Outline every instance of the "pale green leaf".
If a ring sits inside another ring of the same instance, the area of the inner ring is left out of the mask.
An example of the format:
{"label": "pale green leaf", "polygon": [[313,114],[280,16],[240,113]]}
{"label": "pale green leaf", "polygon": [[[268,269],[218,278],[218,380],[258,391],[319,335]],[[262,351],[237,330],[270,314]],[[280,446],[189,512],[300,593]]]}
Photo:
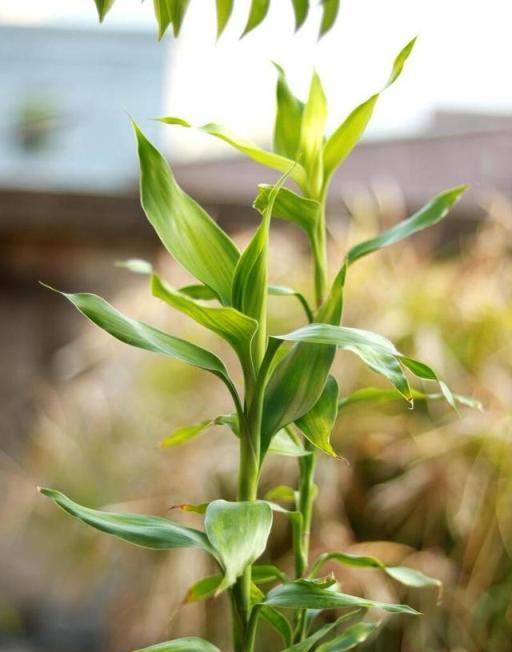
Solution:
{"label": "pale green leaf", "polygon": [[285,573],[275,566],[270,564],[261,564],[252,566],[252,581],[257,584],[264,584],[273,581],[277,579],[283,582],[288,579]]}
{"label": "pale green leaf", "polygon": [[40,487],[40,492],[49,498],[65,511],[94,528],[122,539],[133,544],[153,549],[196,548],[202,549],[216,556],[206,536],[203,532],[175,523],[161,517],[122,513],[114,513],[96,510],[79,505],[58,491]]}
{"label": "pale green leaf", "polygon": [[338,457],[330,442],[330,437],[335,424],[338,412],[339,394],[339,389],[337,381],[333,376],[329,376],[326,383],[323,391],[319,399],[312,409],[296,421],[296,424],[311,443],[329,456]]}
{"label": "pale green leaf", "polygon": [[[196,128],[204,132],[214,136],[224,141],[253,160],[263,165],[284,173],[290,172],[290,177],[302,188],[306,188],[307,180],[305,170],[300,164],[293,165],[294,161],[287,157],[271,152],[262,149],[253,143],[246,140],[237,138],[229,133],[224,127],[211,123],[206,125]],[[173,117],[162,117],[158,119],[165,124],[178,125],[183,127],[192,128],[191,124],[182,119]]]}
{"label": "pale green leaf", "polygon": [[268,288],[268,294],[275,296],[293,296],[297,298],[301,305],[304,310],[308,322],[312,322],[314,318],[313,313],[304,295],[297,291],[291,288],[284,286],[270,285]]}
{"label": "pale green leaf", "polygon": [[[403,397],[398,391],[372,387],[368,387],[357,390],[348,396],[341,399],[339,403],[339,409],[345,408],[353,404],[371,402],[379,404],[398,401],[403,402]],[[482,404],[477,400],[470,397],[457,394],[452,394],[455,401],[461,405],[475,409],[482,410]],[[411,388],[411,396],[414,401],[437,400],[446,398],[442,393],[428,394],[415,389]]]}
{"label": "pale green leaf", "polygon": [[274,127],[273,148],[276,153],[285,156],[290,159],[295,160],[299,154],[299,148],[301,128],[304,105],[292,92],[288,84],[284,70],[278,64],[274,64],[278,73],[276,89],[276,95],[277,109]]}
{"label": "pale green leaf", "polygon": [[224,570],[224,578],[217,590],[217,594],[232,585],[238,577],[242,575],[248,565],[252,564],[265,550],[272,523],[272,510],[265,501],[243,502],[229,502],[222,500],[217,500],[210,503],[207,509],[205,519],[205,528],[209,541],[216,551]]}
{"label": "pale green leaf", "polygon": [[397,581],[409,587],[421,588],[428,587],[434,587],[438,588],[441,586],[441,582],[437,579],[426,575],[418,570],[401,566],[398,567],[394,566],[386,566],[385,571],[388,575]]}
{"label": "pale green leaf", "polygon": [[137,650],[134,652],[221,652],[218,648],[205,640],[197,637],[187,637],[161,643]]}
{"label": "pale green leaf", "polygon": [[217,24],[217,39],[222,35],[232,13],[233,9],[234,0],[216,0]]}
{"label": "pale green leaf", "polygon": [[215,574],[200,579],[190,586],[187,592],[184,602],[188,604],[189,603],[197,602],[208,598],[214,596],[223,579],[222,574]]}
{"label": "pale green leaf", "polygon": [[247,22],[245,28],[243,32],[242,37],[246,35],[259,25],[265,18],[268,12],[270,5],[270,0],[252,0],[249,14]]}
{"label": "pale green leaf", "polygon": [[376,630],[378,626],[377,624],[366,622],[361,622],[355,624],[348,628],[346,630],[343,634],[330,641],[325,643],[318,647],[317,652],[344,652],[352,649],[356,647],[361,643],[365,642]]}
{"label": "pale green leaf", "polygon": [[185,295],[194,299],[205,300],[218,300],[218,297],[212,289],[204,285],[200,284],[189,284],[191,285],[184,286],[179,289],[179,292]]}
{"label": "pale green leaf", "polygon": [[239,253],[232,241],[201,207],[179,187],[165,158],[146,138],[135,123],[133,124],[138,144],[141,174],[140,184],[142,205],[148,218],[164,245],[174,258],[195,277],[215,292],[225,304],[229,304],[234,270],[239,258]]}
{"label": "pale green leaf", "polygon": [[123,268],[135,273],[143,275],[151,275],[153,268],[150,262],[142,259],[134,258],[132,259],[128,259],[123,261],[119,261],[116,263],[116,267]]}
{"label": "pale green leaf", "polygon": [[308,188],[310,196],[317,197],[321,194],[323,179],[323,162],[322,151],[324,140],[324,133],[327,116],[327,100],[318,74],[314,72],[311,81],[308,98],[304,108],[302,119],[300,137],[300,152],[303,157],[302,161],[308,176]]}
{"label": "pale green leaf", "polygon": [[302,457],[311,453],[304,449],[302,445],[291,438],[285,429],[280,429],[275,435],[272,440],[268,449],[268,454],[279,455],[289,457]]}
{"label": "pale green leaf", "polygon": [[269,490],[265,495],[265,500],[272,501],[279,500],[289,502],[294,502],[296,498],[295,491],[292,487],[285,485],[279,485]]}
{"label": "pale green leaf", "polygon": [[326,624],[319,628],[312,634],[302,641],[297,643],[282,651],[283,652],[308,652],[328,634],[343,622],[350,619],[359,613],[360,613],[360,610],[354,610],[341,616],[334,621]]}

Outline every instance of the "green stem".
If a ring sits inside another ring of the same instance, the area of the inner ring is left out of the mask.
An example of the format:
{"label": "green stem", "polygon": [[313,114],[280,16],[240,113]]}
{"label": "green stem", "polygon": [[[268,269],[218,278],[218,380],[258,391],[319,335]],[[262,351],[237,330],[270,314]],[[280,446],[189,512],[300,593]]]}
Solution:
{"label": "green stem", "polygon": [[315,296],[317,308],[321,305],[325,296],[327,284],[327,260],[326,235],[325,196],[321,197],[318,223],[311,241],[314,269]]}

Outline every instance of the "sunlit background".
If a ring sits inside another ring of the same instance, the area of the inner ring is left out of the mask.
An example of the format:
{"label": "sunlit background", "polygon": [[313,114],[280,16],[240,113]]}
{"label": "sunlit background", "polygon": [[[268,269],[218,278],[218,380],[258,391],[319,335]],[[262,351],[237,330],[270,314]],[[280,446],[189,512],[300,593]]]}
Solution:
{"label": "sunlit background", "polygon": [[[385,624],[382,636],[363,647],[374,652],[507,652],[512,638],[511,382],[512,82],[510,77],[512,4],[498,0],[343,0],[340,18],[332,31],[318,43],[319,8],[296,35],[289,2],[273,2],[266,22],[240,42],[250,2],[241,2],[221,39],[216,44],[214,1],[192,0],[180,37],[158,40],[150,1],[118,0],[100,27],[93,0],[0,0],[0,348],[3,372],[0,378],[0,650],[7,652],[121,652],[173,636],[201,633],[229,652],[225,602],[181,606],[188,584],[211,571],[206,560],[187,551],[156,553],[133,549],[81,526],[43,502],[34,489],[38,483],[58,487],[84,504],[163,514],[174,504],[235,495],[235,444],[222,428],[169,453],[156,445],[175,428],[229,409],[224,390],[199,372],[128,349],[89,326],[57,297],[38,285],[39,279],[66,290],[96,291],[133,316],[155,323],[230,356],[210,335],[151,299],[144,280],[114,266],[116,261],[134,256],[152,259],[177,286],[189,279],[163,255],[140,209],[137,196],[138,168],[128,116],[132,115],[167,154],[182,185],[243,245],[257,220],[251,205],[258,183],[276,180],[274,174],[238,157],[226,144],[191,130],[159,125],[151,117],[176,115],[196,124],[218,122],[266,147],[272,139],[276,61],[285,68],[295,92],[305,98],[313,67],[320,72],[329,102],[329,128],[334,129],[354,107],[383,86],[396,53],[416,33],[419,41],[399,82],[383,94],[364,140],[334,179],[329,213],[330,251],[333,269],[347,245],[403,218],[445,188],[469,182],[472,190],[443,226],[361,264],[352,274],[347,294],[346,324],[377,330],[436,367],[457,391],[479,397],[487,409],[458,416],[436,403],[410,411],[399,406],[354,406],[341,415],[334,443],[350,464],[322,461],[314,546],[363,551],[416,567],[444,580],[443,597],[434,591],[401,593],[373,571],[336,571],[345,588],[379,599],[405,599],[425,614],[413,623],[396,617]],[[309,289],[305,243],[289,228],[277,224],[273,231],[272,280]],[[338,367],[343,394],[378,381],[345,356]],[[265,488],[294,478],[294,460],[271,458],[264,479]],[[273,536],[269,559],[289,566],[289,534],[283,526]],[[272,303],[271,323],[300,324],[300,313],[280,300]],[[175,516],[197,525],[194,516]]]}

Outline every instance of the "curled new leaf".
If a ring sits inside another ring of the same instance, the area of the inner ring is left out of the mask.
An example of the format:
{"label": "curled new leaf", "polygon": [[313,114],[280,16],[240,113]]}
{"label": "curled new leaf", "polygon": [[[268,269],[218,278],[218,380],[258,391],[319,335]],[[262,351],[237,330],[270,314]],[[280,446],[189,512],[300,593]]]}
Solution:
{"label": "curled new leaf", "polygon": [[217,500],[210,503],[206,511],[205,522],[205,528],[209,541],[216,551],[219,559],[224,569],[224,579],[217,589],[217,594],[233,584],[238,577],[242,575],[248,565],[252,563],[264,552],[272,523],[272,510],[265,501],[243,502],[229,502],[222,500]]}
{"label": "curled new leaf", "polygon": [[137,650],[134,652],[221,652],[217,647],[205,640],[197,637],[187,637],[161,643]]}
{"label": "curled new leaf", "polygon": [[206,536],[203,532],[175,523],[161,517],[122,513],[114,513],[96,510],[79,505],[60,492],[52,489],[41,488],[40,492],[49,498],[65,511],[87,524],[103,532],[113,535],[126,541],[144,547],[158,549],[189,548],[187,547],[202,549],[216,556]]}
{"label": "curled new leaf", "polygon": [[144,135],[137,125],[133,123],[138,145],[141,175],[140,181],[141,201],[147,217],[164,245],[174,258],[196,278],[209,287],[218,295],[224,304],[229,304],[231,296],[231,286],[234,270],[239,258],[239,252],[231,240],[203,209],[179,187],[166,160]]}

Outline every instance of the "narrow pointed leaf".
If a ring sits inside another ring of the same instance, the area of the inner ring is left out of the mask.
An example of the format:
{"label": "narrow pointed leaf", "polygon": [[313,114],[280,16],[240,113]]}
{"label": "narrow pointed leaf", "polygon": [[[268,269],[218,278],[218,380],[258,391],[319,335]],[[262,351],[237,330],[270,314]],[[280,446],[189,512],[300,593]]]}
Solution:
{"label": "narrow pointed leaf", "polygon": [[268,294],[275,296],[293,296],[297,298],[301,305],[304,310],[308,322],[312,322],[314,318],[313,313],[305,297],[299,292],[291,288],[283,286],[272,285],[268,287]]}
{"label": "narrow pointed leaf", "polygon": [[49,498],[66,512],[98,530],[112,535],[139,546],[156,549],[191,548],[203,549],[211,554],[215,554],[206,536],[203,532],[175,523],[161,517],[124,513],[114,513],[96,510],[79,505],[60,492],[52,489],[41,488],[40,492]]}
{"label": "narrow pointed leaf", "polygon": [[404,366],[416,376],[424,380],[428,380],[437,382],[444,397],[451,407],[457,410],[456,400],[450,389],[445,382],[441,381],[433,369],[426,364],[422,362],[406,356],[400,356],[400,363]]}
{"label": "narrow pointed leaf", "polygon": [[205,529],[210,542],[217,552],[220,561],[224,569],[224,578],[217,590],[217,594],[232,585],[238,577],[242,575],[247,566],[255,561],[264,552],[272,523],[272,510],[265,501],[243,502],[229,502],[222,500],[216,500],[209,504],[205,518]]}
{"label": "narrow pointed leaf", "polygon": [[[323,154],[325,177],[327,181],[336,168],[348,157],[367,127],[380,94],[380,92],[373,95],[354,110],[326,141]],[[395,59],[389,79],[381,92],[386,89],[394,83],[402,72],[404,65],[414,46],[416,39],[412,39],[400,52]]]}
{"label": "narrow pointed leaf", "polygon": [[376,237],[355,246],[348,252],[347,259],[348,263],[351,264],[360,258],[382,248],[396,243],[424,229],[441,221],[448,213],[450,209],[460,198],[468,186],[461,186],[445,191],[437,196],[412,216],[380,234]]}
{"label": "narrow pointed leaf", "polygon": [[360,613],[360,610],[355,610],[343,615],[333,622],[325,624],[308,637],[302,641],[293,645],[282,652],[310,652],[310,650],[335,628],[345,621],[350,619],[359,613]]}
{"label": "narrow pointed leaf", "polygon": [[[302,228],[311,240],[318,223],[320,209],[320,205],[318,201],[299,195],[287,188],[281,188],[274,202],[272,216],[281,219],[291,222]],[[272,186],[262,184],[258,186],[258,194],[254,202],[254,207],[261,211],[268,203],[268,199],[269,195],[272,190]]]}
{"label": "narrow pointed leaf", "polygon": [[205,420],[196,424],[188,425],[177,429],[172,434],[161,441],[160,446],[164,448],[172,447],[189,441],[200,435],[209,428],[216,425],[226,425],[231,428],[232,424],[233,415],[221,415],[212,419]]}
{"label": "narrow pointed leaf", "polygon": [[274,127],[273,146],[275,152],[295,161],[299,153],[299,147],[304,103],[295,96],[289,87],[284,70],[278,64],[274,64],[278,73],[276,92],[277,109]]}
{"label": "narrow pointed leaf", "polygon": [[268,449],[268,453],[274,455],[279,455],[287,457],[302,457],[310,454],[303,446],[296,442],[286,433],[285,429],[282,429],[276,433],[272,440]]}
{"label": "narrow pointed leaf", "polygon": [[377,608],[393,613],[399,613],[415,615],[419,613],[407,605],[384,603],[334,591],[307,580],[300,580],[281,585],[273,589],[267,594],[264,604],[276,607],[296,609],[328,609],[350,607]]}
{"label": "narrow pointed leaf", "polygon": [[300,141],[300,152],[303,157],[303,163],[308,175],[308,187],[310,195],[317,196],[321,193],[323,178],[323,159],[321,155],[324,139],[324,133],[327,116],[327,100],[318,74],[314,72],[312,77],[308,99],[305,105],[302,118]]}
{"label": "narrow pointed leaf", "polygon": [[231,16],[233,9],[234,0],[216,0],[217,24],[217,38],[220,38]]}
{"label": "narrow pointed leaf", "polygon": [[136,650],[135,652],[221,652],[217,647],[205,640],[197,637],[186,637],[162,643]]}
{"label": "narrow pointed leaf", "polygon": [[232,241],[201,207],[179,187],[165,158],[146,138],[135,123],[132,124],[137,138],[141,172],[140,184],[142,205],[147,217],[166,248],[177,261],[194,276],[217,294],[223,302],[229,304],[231,286],[234,270],[239,258],[239,253]]}
{"label": "narrow pointed leaf", "polygon": [[102,22],[107,14],[114,4],[114,0],[95,0],[95,2],[100,22]]}
{"label": "narrow pointed leaf", "polygon": [[392,578],[404,585],[417,588],[432,587],[440,588],[441,584],[440,580],[426,575],[418,570],[401,566],[397,567],[389,566],[385,566],[385,572]]}
{"label": "narrow pointed leaf", "polygon": [[189,603],[197,602],[208,598],[214,596],[223,579],[221,574],[207,576],[199,580],[190,586],[187,592],[184,602]]}
{"label": "narrow pointed leaf", "polygon": [[298,31],[305,21],[307,17],[309,9],[309,0],[292,0],[292,3],[295,16],[295,30]]}
{"label": "narrow pointed leaf", "polygon": [[259,25],[265,18],[268,12],[270,5],[270,0],[252,0],[249,14],[248,18],[242,37],[246,35]]}
{"label": "narrow pointed leaf", "polygon": [[190,317],[198,323],[212,331],[228,342],[237,354],[244,368],[248,370],[252,368],[251,349],[251,343],[258,328],[258,322],[232,307],[218,307],[206,306],[172,288],[157,275],[153,273],[152,280],[152,294],[164,301],[169,305]]}
{"label": "narrow pointed leaf", "polygon": [[174,19],[176,0],[154,0],[154,11],[158,26],[158,40],[162,39],[168,27]]}
{"label": "narrow pointed leaf", "polygon": [[210,288],[204,285],[200,284],[189,284],[191,285],[184,286],[179,289],[179,292],[191,298],[201,300],[217,300],[218,297],[214,291]]}
{"label": "narrow pointed leaf", "polygon": [[319,399],[312,409],[296,421],[296,424],[311,443],[328,455],[338,457],[330,442],[330,437],[335,424],[338,412],[339,396],[339,389],[337,381],[333,376],[329,376],[323,391]]}
{"label": "narrow pointed leaf", "polygon": [[[368,387],[357,390],[348,396],[341,399],[339,403],[339,410],[343,409],[353,404],[371,402],[379,404],[398,401],[403,402],[403,397],[398,391],[372,387]],[[425,393],[415,389],[411,388],[411,396],[414,401],[420,401],[446,399],[442,393]],[[461,405],[467,407],[474,409],[482,410],[482,404],[474,398],[458,394],[452,394],[455,401]]]}
{"label": "narrow pointed leaf", "polygon": [[[290,177],[301,187],[306,187],[306,174],[303,167],[299,164],[293,166],[294,162],[293,160],[284,156],[271,152],[262,149],[253,143],[246,140],[237,138],[229,133],[224,127],[211,123],[206,125],[196,128],[204,132],[214,136],[224,141],[253,160],[265,166],[279,171],[285,173],[291,170]],[[166,124],[177,125],[184,127],[192,128],[191,124],[182,119],[173,117],[163,117],[158,119]]]}
{"label": "narrow pointed leaf", "polygon": [[335,22],[339,11],[340,4],[340,0],[322,0],[322,5],[323,13],[321,23],[319,36],[321,37],[327,33],[331,29]]}
{"label": "narrow pointed leaf", "polygon": [[175,37],[178,37],[181,30],[181,27],[189,4],[189,0],[172,0],[173,8],[173,32]]}
{"label": "narrow pointed leaf", "polygon": [[353,649],[365,641],[375,632],[378,627],[377,624],[365,622],[357,623],[348,628],[342,635],[337,637],[333,640],[325,643],[318,647],[317,652],[344,652]]}
{"label": "narrow pointed leaf", "polygon": [[291,625],[288,619],[275,608],[268,606],[260,607],[260,616],[270,624],[280,635],[285,645],[289,646],[291,643],[293,634]]}
{"label": "narrow pointed leaf", "polygon": [[286,581],[288,579],[285,573],[275,566],[270,564],[259,564],[252,566],[252,581],[256,584],[264,584],[275,580]]}

